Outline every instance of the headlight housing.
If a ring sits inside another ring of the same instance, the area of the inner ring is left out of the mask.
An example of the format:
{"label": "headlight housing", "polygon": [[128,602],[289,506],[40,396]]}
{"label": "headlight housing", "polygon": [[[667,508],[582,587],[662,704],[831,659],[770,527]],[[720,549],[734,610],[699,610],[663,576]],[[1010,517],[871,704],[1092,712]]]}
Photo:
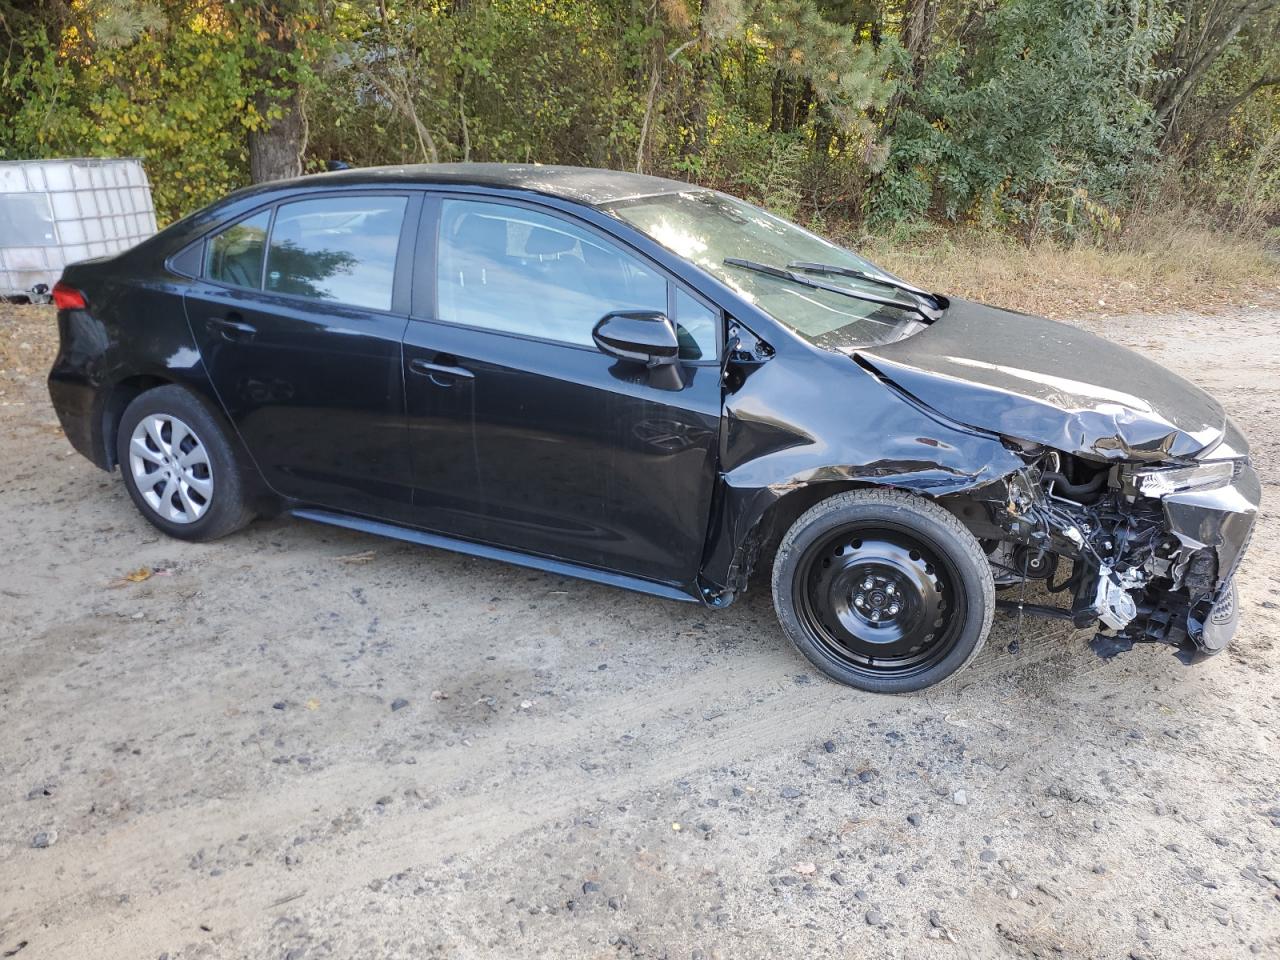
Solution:
{"label": "headlight housing", "polygon": [[1238,461],[1233,460],[1221,460],[1194,464],[1189,466],[1147,468],[1133,471],[1134,486],[1142,495],[1154,498],[1160,498],[1176,493],[1217,489],[1229,484],[1235,476]]}

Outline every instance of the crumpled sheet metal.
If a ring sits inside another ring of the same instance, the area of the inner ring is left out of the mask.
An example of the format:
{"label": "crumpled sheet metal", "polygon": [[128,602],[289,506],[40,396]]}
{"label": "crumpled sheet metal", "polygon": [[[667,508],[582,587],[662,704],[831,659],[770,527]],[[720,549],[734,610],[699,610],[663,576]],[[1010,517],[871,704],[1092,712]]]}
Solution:
{"label": "crumpled sheet metal", "polygon": [[[752,532],[771,506],[796,489],[816,484],[851,482],[910,490],[936,497],[978,489],[1025,467],[1024,460],[993,436],[948,423],[893,391],[884,389],[872,374],[842,356],[830,353],[812,362],[839,364],[840,377],[807,376],[802,364],[764,364],[726,403],[727,425],[721,459],[723,484],[702,573],[707,583],[737,590],[743,585],[732,584]],[[848,384],[844,395],[831,396],[830,383]]]}
{"label": "crumpled sheet metal", "polygon": [[859,351],[859,357],[904,391],[943,414],[975,427],[1077,454],[1110,460],[1157,461],[1194,456],[1221,438],[1227,418],[1220,405],[1201,389],[1139,354],[1067,324],[955,300],[943,319],[919,334],[896,343]]}
{"label": "crumpled sheet metal", "polygon": [[1167,527],[1185,547],[1195,550],[1212,549],[1218,558],[1218,585],[1219,591],[1233,575],[1248,544],[1261,502],[1261,486],[1256,471],[1247,464],[1242,463],[1231,485],[1214,490],[1169,494],[1162,501]]}
{"label": "crumpled sheet metal", "polygon": [[1111,460],[1158,462],[1194,456],[1221,436],[1221,426],[1207,426],[1189,434],[1155,412],[1146,412],[1108,400],[1100,400],[1087,407],[1086,399],[1053,392],[1050,398],[952,378],[944,405],[936,395],[942,375],[936,371],[924,372],[878,360],[874,365],[884,376],[912,396],[971,425],[1062,451]]}

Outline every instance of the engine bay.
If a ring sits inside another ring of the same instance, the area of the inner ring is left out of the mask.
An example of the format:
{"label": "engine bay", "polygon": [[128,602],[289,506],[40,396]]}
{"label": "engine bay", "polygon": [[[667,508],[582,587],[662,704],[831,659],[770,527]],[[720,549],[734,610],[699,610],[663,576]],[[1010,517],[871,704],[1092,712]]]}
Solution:
{"label": "engine bay", "polygon": [[[998,589],[1024,588],[1020,599],[1001,599],[1001,607],[1068,619],[1081,628],[1096,624],[1109,649],[1118,652],[1141,640],[1193,646],[1203,652],[1214,652],[1224,646],[1235,626],[1234,587],[1215,550],[1208,544],[1180,534],[1171,523],[1163,498],[1146,494],[1153,488],[1168,492],[1169,480],[1160,472],[1126,463],[1099,463],[1041,448],[1024,451],[1025,468],[978,492],[957,511],[984,545]],[[1026,585],[1039,581],[1051,596],[1063,595],[1068,601],[1044,604],[1026,602]]]}

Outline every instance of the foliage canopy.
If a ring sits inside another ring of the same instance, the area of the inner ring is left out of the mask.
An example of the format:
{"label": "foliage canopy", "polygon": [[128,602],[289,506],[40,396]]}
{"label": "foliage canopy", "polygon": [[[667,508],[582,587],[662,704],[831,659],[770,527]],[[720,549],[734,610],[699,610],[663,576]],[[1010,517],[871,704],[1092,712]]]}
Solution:
{"label": "foliage canopy", "polygon": [[0,0],[0,32],[8,43],[0,73],[0,158],[136,155],[145,159],[162,219],[173,219],[252,179],[320,169],[334,159],[358,165],[461,159],[586,164],[664,173],[724,188],[798,216],[906,229],[930,220],[998,225],[1027,236],[1106,234],[1131,210],[1174,188],[1240,226],[1274,226],[1280,217],[1280,0],[321,0],[49,0],[37,6]]}

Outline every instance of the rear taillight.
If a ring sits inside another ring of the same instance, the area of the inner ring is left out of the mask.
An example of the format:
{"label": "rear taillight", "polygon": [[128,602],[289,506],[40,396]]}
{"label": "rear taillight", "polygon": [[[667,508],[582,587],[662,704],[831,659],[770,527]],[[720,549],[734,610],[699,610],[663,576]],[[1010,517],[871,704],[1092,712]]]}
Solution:
{"label": "rear taillight", "polygon": [[86,302],[83,294],[78,290],[58,281],[52,289],[52,298],[58,310],[81,310],[86,309]]}

